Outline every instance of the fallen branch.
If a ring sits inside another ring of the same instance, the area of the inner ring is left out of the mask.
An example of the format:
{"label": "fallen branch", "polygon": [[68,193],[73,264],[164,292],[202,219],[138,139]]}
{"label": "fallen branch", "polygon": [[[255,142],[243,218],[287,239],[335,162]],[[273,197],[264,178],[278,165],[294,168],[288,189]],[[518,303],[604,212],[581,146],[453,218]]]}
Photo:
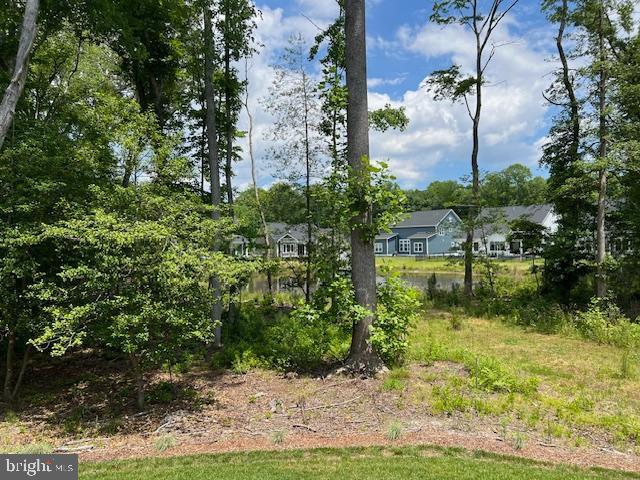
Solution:
{"label": "fallen branch", "polygon": [[161,425],[153,432],[154,434],[165,428],[173,425],[178,422],[175,421],[173,420],[171,421],[169,421]]}
{"label": "fallen branch", "polygon": [[306,429],[312,432],[316,433],[317,431],[317,430],[307,425],[303,424],[294,424],[293,423],[292,428],[301,428]]}
{"label": "fallen branch", "polygon": [[352,403],[358,400],[363,396],[361,395],[358,396],[352,399],[337,403],[324,405],[317,406],[313,407],[309,407],[304,410],[308,411],[322,409],[330,408],[339,407]]}

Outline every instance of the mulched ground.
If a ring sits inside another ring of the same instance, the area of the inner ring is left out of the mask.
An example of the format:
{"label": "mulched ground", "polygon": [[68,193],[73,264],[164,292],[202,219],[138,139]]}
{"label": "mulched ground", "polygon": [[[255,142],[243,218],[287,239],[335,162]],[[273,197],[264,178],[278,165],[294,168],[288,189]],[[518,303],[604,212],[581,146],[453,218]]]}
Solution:
{"label": "mulched ground", "polygon": [[[506,427],[495,418],[468,414],[435,415],[426,403],[417,401],[413,390],[385,392],[381,389],[383,378],[367,379],[332,376],[326,378],[260,371],[240,375],[229,372],[213,372],[204,369],[170,378],[177,389],[177,398],[167,403],[155,400],[145,412],[135,413],[129,379],[120,374],[122,365],[100,359],[95,361],[77,362],[72,365],[51,365],[39,373],[26,395],[27,400],[18,414],[19,423],[0,425],[2,435],[10,435],[13,445],[46,440],[62,452],[79,452],[82,461],[91,461],[238,451],[333,447],[428,444],[513,455],[542,461],[640,472],[640,457],[633,453],[615,450],[607,436],[597,432],[582,432],[591,439],[589,447],[576,448],[567,440],[546,438],[541,434],[515,422]],[[412,365],[412,378],[461,368],[457,365],[443,362],[428,366]],[[165,391],[169,375],[157,374],[149,378],[151,392]],[[392,441],[387,438],[391,424],[402,431],[400,437]],[[36,395],[47,382],[51,393]],[[171,447],[160,452],[160,442]],[[53,372],[58,372],[51,386]],[[518,443],[514,438],[526,438]]]}

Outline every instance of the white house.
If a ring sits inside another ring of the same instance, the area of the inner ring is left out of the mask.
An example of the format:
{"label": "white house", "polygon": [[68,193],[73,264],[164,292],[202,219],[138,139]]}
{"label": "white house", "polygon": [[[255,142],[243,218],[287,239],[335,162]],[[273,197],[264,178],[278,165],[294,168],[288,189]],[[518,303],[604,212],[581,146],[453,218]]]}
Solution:
{"label": "white house", "polygon": [[481,211],[479,218],[485,220],[474,230],[474,237],[473,250],[475,254],[487,254],[491,256],[518,256],[524,253],[521,240],[513,237],[510,243],[508,239],[512,233],[509,227],[510,223],[519,219],[524,219],[542,226],[546,234],[552,234],[557,231],[559,218],[551,204],[542,205],[517,206],[486,208]]}

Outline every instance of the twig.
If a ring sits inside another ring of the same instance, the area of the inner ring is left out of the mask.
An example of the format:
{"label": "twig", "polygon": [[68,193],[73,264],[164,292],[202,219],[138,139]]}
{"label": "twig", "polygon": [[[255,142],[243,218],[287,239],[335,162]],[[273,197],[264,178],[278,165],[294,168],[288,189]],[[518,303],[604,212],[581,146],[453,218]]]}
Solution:
{"label": "twig", "polygon": [[153,432],[154,434],[157,433],[164,428],[172,425],[176,423],[176,421],[175,420],[171,420],[161,425]]}
{"label": "twig", "polygon": [[293,423],[292,428],[301,428],[306,429],[312,432],[316,433],[317,431],[317,430],[307,425],[301,424],[294,424]]}
{"label": "twig", "polygon": [[356,401],[360,399],[363,396],[361,395],[349,400],[333,404],[322,405],[318,406],[312,407],[307,408],[306,411],[330,408],[343,406]]}
{"label": "twig", "polygon": [[348,384],[348,383],[352,383],[358,380],[357,378],[351,378],[353,379],[349,379],[338,382],[333,383],[328,385],[324,385],[318,388],[314,389],[310,394],[314,394],[325,389]]}

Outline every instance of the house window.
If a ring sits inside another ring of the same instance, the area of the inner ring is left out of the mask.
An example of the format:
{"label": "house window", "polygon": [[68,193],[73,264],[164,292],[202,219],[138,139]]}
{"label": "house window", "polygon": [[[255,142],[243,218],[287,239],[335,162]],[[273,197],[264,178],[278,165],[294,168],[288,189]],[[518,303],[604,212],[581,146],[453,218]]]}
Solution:
{"label": "house window", "polygon": [[439,226],[437,230],[437,232],[439,236],[444,236],[445,234],[445,227],[443,226]]}
{"label": "house window", "polygon": [[399,252],[402,253],[410,253],[410,243],[411,243],[409,239],[401,239],[399,242]]}
{"label": "house window", "polygon": [[297,245],[292,243],[284,243],[282,244],[281,245],[281,251],[282,255],[290,256],[296,254],[297,252]]}
{"label": "house window", "polygon": [[374,246],[374,252],[377,254],[382,254],[384,251],[383,244],[380,242],[376,242]]}
{"label": "house window", "polygon": [[490,242],[490,251],[505,251],[505,243],[503,242]]}
{"label": "house window", "polygon": [[413,252],[416,253],[423,253],[424,251],[424,244],[421,242],[415,242],[413,246]]}

